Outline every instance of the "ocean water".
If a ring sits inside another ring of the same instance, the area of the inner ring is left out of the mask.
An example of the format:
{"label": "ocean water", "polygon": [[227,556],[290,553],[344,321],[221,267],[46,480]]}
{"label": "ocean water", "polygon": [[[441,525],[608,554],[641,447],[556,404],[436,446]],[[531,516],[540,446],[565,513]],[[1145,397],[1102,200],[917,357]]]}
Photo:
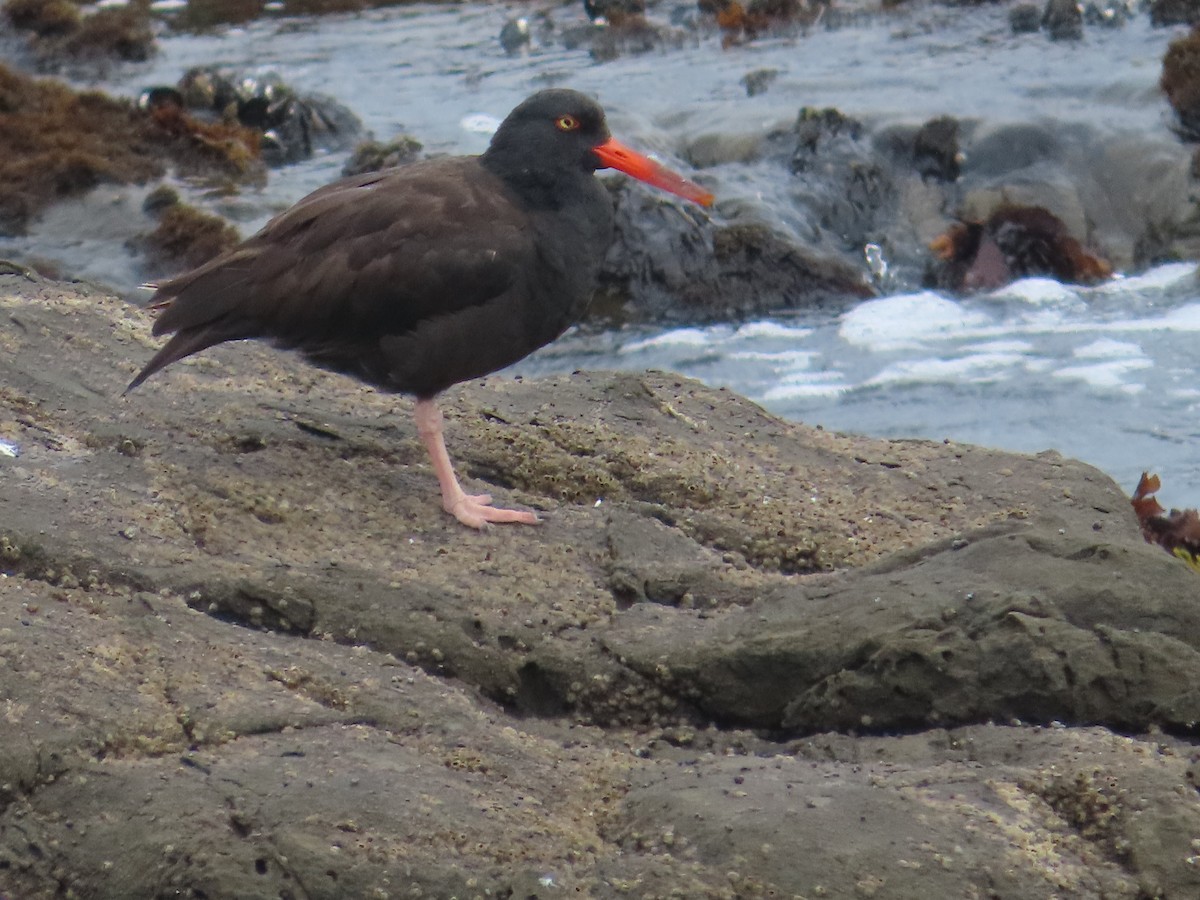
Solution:
{"label": "ocean water", "polygon": [[1025,279],[996,292],[957,299],[933,292],[906,293],[866,301],[837,316],[792,315],[703,328],[629,329],[603,334],[572,333],[515,367],[526,376],[581,368],[666,369],[739,392],[782,417],[831,429],[884,437],[942,438],[1030,453],[1051,449],[1098,466],[1131,492],[1144,469],[1161,474],[1163,505],[1200,507],[1200,281],[1194,263],[1168,265],[1092,288],[1079,288],[1044,279]]}

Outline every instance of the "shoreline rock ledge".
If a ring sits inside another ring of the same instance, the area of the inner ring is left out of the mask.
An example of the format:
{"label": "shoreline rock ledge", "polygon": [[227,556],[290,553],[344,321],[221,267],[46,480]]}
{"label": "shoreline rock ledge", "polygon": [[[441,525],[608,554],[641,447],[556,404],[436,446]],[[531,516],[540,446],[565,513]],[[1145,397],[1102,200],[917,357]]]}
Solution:
{"label": "shoreline rock ledge", "polygon": [[1200,580],[1184,563],[1143,542],[1127,498],[1102,472],[1049,452],[1030,457],[952,443],[866,440],[781,421],[738,396],[665,373],[593,373],[525,382],[499,378],[465,386],[447,398],[449,447],[468,479],[545,513],[542,526],[469,533],[429,502],[437,489],[401,398],[382,395],[260,346],[223,347],[176,367],[124,400],[119,393],[153,348],[147,314],[93,290],[0,277],[0,440],[0,599],[0,895],[16,898],[798,897],[1185,898],[1200,896]]}

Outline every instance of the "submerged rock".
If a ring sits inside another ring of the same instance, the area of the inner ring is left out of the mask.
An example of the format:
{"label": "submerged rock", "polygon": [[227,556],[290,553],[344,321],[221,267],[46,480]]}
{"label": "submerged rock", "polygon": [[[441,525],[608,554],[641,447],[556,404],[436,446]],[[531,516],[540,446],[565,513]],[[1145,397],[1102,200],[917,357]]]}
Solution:
{"label": "submerged rock", "polygon": [[1083,35],[1083,14],[1080,5],[1074,0],[1047,0],[1042,17],[1041,25],[1046,31],[1051,40],[1080,40]]}
{"label": "submerged rock", "polygon": [[510,19],[505,23],[501,30],[498,38],[501,45],[507,54],[514,55],[529,47],[531,41],[531,37],[528,19],[522,16]]}
{"label": "submerged rock", "polygon": [[610,24],[617,24],[634,17],[644,16],[646,9],[645,0],[583,0],[584,12],[591,21],[603,20]]}
{"label": "submerged rock", "polygon": [[1038,31],[1041,26],[1042,11],[1035,3],[1020,3],[1011,7],[1009,11],[1009,20],[1012,31],[1016,34],[1033,33]]}
{"label": "submerged rock", "polygon": [[1188,25],[1200,24],[1200,7],[1192,0],[1151,0],[1149,7],[1150,19],[1155,26],[1166,26],[1183,24]]}
{"label": "submerged rock", "polygon": [[774,68],[761,68],[749,72],[740,79],[740,83],[745,87],[747,96],[753,97],[765,93],[780,75],[779,70]]}

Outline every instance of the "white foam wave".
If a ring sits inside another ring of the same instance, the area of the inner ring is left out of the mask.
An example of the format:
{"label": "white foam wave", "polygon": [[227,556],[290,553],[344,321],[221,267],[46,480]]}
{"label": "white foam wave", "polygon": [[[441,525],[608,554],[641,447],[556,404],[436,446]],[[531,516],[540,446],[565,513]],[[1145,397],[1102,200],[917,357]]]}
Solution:
{"label": "white foam wave", "polygon": [[1079,301],[1079,289],[1048,278],[1036,277],[1028,277],[1011,283],[994,292],[989,296],[996,298],[1019,300],[1030,305],[1052,305]]}
{"label": "white foam wave", "polygon": [[1058,378],[1079,380],[1092,387],[1111,390],[1120,390],[1127,393],[1136,393],[1145,389],[1143,384],[1129,380],[1125,377],[1133,372],[1152,367],[1154,363],[1147,358],[1111,360],[1095,364],[1063,367],[1052,373]]}
{"label": "white foam wave", "polygon": [[731,360],[768,363],[775,367],[798,368],[807,368],[820,354],[814,351],[796,350],[780,350],[776,351],[756,350],[730,351],[725,357]]}
{"label": "white foam wave", "polygon": [[806,373],[806,377],[796,373],[781,379],[779,383],[761,393],[759,399],[765,402],[782,402],[795,399],[818,398],[828,398],[836,396],[849,390],[852,386],[845,383],[837,373]]}
{"label": "white foam wave", "polygon": [[900,383],[992,382],[1006,378],[1013,367],[1024,367],[1026,359],[1022,354],[1002,353],[984,353],[956,358],[928,358],[904,360],[892,363],[864,382],[864,386],[875,386]]}
{"label": "white foam wave", "polygon": [[1029,353],[1035,349],[1033,344],[1027,340],[1013,339],[1006,340],[1001,339],[965,345],[964,350],[974,353],[1014,353],[1018,354]]}
{"label": "white foam wave", "polygon": [[693,328],[679,328],[643,339],[632,341],[622,346],[618,352],[625,354],[631,354],[650,349],[660,349],[675,346],[697,347],[710,345],[727,336],[728,329],[716,328],[709,329]]}
{"label": "white foam wave", "polygon": [[1083,346],[1075,348],[1072,352],[1075,357],[1085,359],[1111,359],[1146,358],[1141,346],[1135,343],[1104,337]]}
{"label": "white foam wave", "polygon": [[1193,262],[1182,262],[1165,264],[1138,275],[1126,277],[1119,276],[1094,287],[1087,289],[1087,293],[1101,294],[1116,293],[1125,294],[1142,291],[1158,291],[1174,287],[1186,280],[1196,278],[1198,270],[1197,264]]}
{"label": "white foam wave", "polygon": [[460,127],[468,133],[488,135],[494,134],[500,124],[500,120],[493,115],[482,113],[465,115],[460,121]]}
{"label": "white foam wave", "polygon": [[991,321],[984,314],[966,309],[957,302],[933,292],[924,292],[916,294],[900,295],[867,301],[844,314],[839,325],[839,336],[849,344],[876,352],[894,351],[918,346],[931,339],[943,340],[978,332]]}
{"label": "white foam wave", "polygon": [[774,321],[764,320],[744,324],[738,327],[734,334],[734,338],[743,338],[758,339],[773,338],[796,339],[807,337],[813,334],[814,328],[789,325]]}

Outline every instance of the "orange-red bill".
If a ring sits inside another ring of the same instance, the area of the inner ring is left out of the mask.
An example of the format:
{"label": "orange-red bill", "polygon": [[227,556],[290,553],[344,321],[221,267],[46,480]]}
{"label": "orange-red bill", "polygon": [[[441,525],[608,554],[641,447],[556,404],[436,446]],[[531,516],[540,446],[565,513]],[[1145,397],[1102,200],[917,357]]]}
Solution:
{"label": "orange-red bill", "polygon": [[642,181],[704,206],[710,206],[714,200],[713,194],[669,169],[611,139],[593,149],[605,167],[614,168]]}

